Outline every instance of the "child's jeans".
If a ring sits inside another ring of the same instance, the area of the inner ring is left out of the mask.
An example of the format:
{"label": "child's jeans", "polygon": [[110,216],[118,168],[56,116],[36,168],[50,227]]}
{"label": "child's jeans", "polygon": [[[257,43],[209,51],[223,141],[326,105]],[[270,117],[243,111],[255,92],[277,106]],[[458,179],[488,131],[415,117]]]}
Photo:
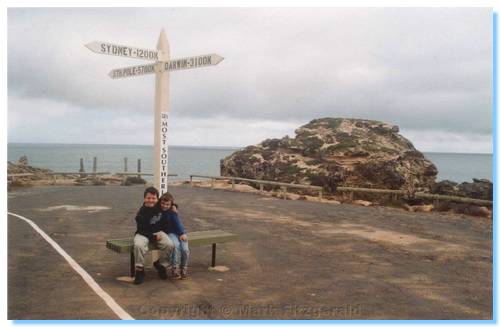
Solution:
{"label": "child's jeans", "polygon": [[[175,247],[173,252],[172,255],[172,265],[175,267],[179,267],[182,269],[187,267],[190,252],[187,241],[182,241],[180,240],[178,235],[174,233],[169,233],[168,235]],[[179,258],[180,260],[180,266],[179,263]]]}
{"label": "child's jeans", "polygon": [[[159,260],[160,264],[166,267],[170,266],[170,259],[174,251],[174,244],[165,232],[160,231],[160,232],[154,234],[160,236],[160,240],[155,243],[160,251],[160,256]],[[134,247],[135,267],[143,267],[145,262],[145,258],[148,252],[149,239],[141,234],[136,234],[134,237]]]}

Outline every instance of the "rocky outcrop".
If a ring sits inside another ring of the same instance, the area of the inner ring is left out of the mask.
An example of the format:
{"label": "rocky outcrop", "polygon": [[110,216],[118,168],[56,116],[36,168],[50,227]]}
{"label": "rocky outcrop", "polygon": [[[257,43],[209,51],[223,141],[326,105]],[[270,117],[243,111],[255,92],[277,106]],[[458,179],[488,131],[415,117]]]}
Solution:
{"label": "rocky outcrop", "polygon": [[431,192],[437,194],[457,196],[480,199],[487,200],[493,200],[493,186],[492,182],[486,179],[473,179],[472,183],[468,182],[464,182],[460,184],[448,180],[444,180],[434,184],[431,189]]}
{"label": "rocky outcrop", "polygon": [[461,196],[480,199],[489,200],[493,200],[493,184],[489,180],[485,179],[473,179],[473,183],[465,182],[458,185],[458,195]]}
{"label": "rocky outcrop", "polygon": [[34,174],[30,176],[16,177],[16,180],[40,180],[49,178],[52,171],[48,169],[38,168],[31,166],[27,165],[27,159],[26,162],[22,161],[22,157],[19,164],[8,161],[7,174],[22,174],[29,173]]}
{"label": "rocky outcrop", "polygon": [[23,155],[25,156],[20,157],[19,162],[20,166],[21,165],[27,166],[28,164],[28,160],[27,156]]}
{"label": "rocky outcrop", "polygon": [[221,176],[231,176],[324,186],[328,190],[334,190],[336,185],[350,185],[355,186],[394,189],[403,189],[410,184],[417,191],[429,191],[435,180],[437,173],[436,167],[419,152],[415,148],[410,141],[400,135],[398,126],[370,120],[339,118],[323,118],[314,120],[296,130],[294,139],[287,136],[281,139],[268,139],[257,145],[249,146],[232,154],[221,161]]}
{"label": "rocky outcrop", "polygon": [[458,195],[458,183],[448,180],[443,180],[432,185],[431,189],[431,193],[445,195],[450,195],[454,196]]}

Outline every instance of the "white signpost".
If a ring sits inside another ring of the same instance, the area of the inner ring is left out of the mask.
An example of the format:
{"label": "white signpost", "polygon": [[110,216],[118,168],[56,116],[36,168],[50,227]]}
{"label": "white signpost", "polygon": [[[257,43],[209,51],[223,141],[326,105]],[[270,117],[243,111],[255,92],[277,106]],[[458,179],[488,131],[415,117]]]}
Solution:
{"label": "white signpost", "polygon": [[85,45],[89,49],[94,52],[100,54],[119,56],[140,59],[155,61],[165,61],[163,54],[158,50],[145,49],[127,46],[114,44],[99,41],[95,41]]}
{"label": "white signpost", "polygon": [[169,72],[171,71],[205,67],[215,65],[222,61],[224,58],[216,54],[209,54],[170,60],[170,54],[169,45],[164,31],[162,30],[159,37],[156,50],[145,49],[96,41],[90,43],[85,46],[95,53],[155,61],[155,63],[121,68],[110,71],[109,76],[114,79],[138,76],[149,74],[156,74],[155,98],[155,109],[154,113],[155,117],[154,136],[154,184],[158,189],[161,194],[167,192],[168,186],[168,144],[167,140],[169,105]]}
{"label": "white signpost", "polygon": [[145,64],[147,65],[130,66],[111,70],[108,75],[113,79],[123,78],[143,75],[148,74],[153,74],[159,71],[160,66],[156,64]]}
{"label": "white signpost", "polygon": [[199,56],[176,59],[163,62],[120,68],[111,70],[109,76],[114,79],[123,78],[156,73],[163,69],[165,71],[183,70],[186,69],[199,68],[207,66],[215,65],[222,61],[224,58],[216,54],[208,54]]}

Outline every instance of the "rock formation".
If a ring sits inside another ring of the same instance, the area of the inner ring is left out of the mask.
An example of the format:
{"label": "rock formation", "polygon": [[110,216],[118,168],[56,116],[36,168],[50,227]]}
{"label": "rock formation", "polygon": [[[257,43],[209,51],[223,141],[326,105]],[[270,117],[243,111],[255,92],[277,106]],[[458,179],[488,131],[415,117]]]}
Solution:
{"label": "rock formation", "polygon": [[446,180],[441,181],[433,185],[431,189],[431,193],[464,197],[481,199],[486,200],[493,200],[493,186],[492,182],[486,179],[476,179],[474,178],[472,183],[468,182],[464,182],[460,184],[452,181]]}
{"label": "rock formation", "polygon": [[378,121],[359,119],[335,118],[314,119],[309,123],[297,129],[295,138],[285,137],[281,139],[268,139],[257,145],[249,146],[232,154],[221,161],[221,176],[231,176],[324,186],[328,190],[333,190],[337,185],[394,189],[406,189],[409,185],[417,191],[429,191],[435,180],[438,170],[421,152],[417,151],[410,141],[400,135],[398,126],[386,124]]}
{"label": "rock formation", "polygon": [[50,178],[52,171],[48,169],[38,168],[31,166],[27,165],[27,158],[26,161],[18,163],[18,164],[8,161],[7,174],[18,174],[29,173],[34,174],[31,176],[17,177],[16,180],[37,180],[46,179]]}

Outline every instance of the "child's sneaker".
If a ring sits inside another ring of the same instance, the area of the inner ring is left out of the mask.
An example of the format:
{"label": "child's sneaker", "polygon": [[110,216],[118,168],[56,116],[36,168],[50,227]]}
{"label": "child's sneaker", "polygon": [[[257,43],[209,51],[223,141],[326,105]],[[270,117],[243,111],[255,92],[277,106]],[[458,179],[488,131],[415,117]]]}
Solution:
{"label": "child's sneaker", "polygon": [[181,270],[180,278],[184,280],[185,278],[186,280],[188,276],[187,275],[187,267],[183,267]]}
{"label": "child's sneaker", "polygon": [[178,272],[178,268],[174,267],[172,267],[171,270],[171,278],[174,279],[179,279],[181,277]]}
{"label": "child's sneaker", "polygon": [[153,264],[153,265],[158,272],[160,278],[163,279],[167,279],[167,272],[165,267],[158,262],[160,261],[155,261]]}
{"label": "child's sneaker", "polygon": [[145,274],[144,270],[137,270],[136,269],[135,274],[134,284],[138,285],[143,283],[145,275]]}

